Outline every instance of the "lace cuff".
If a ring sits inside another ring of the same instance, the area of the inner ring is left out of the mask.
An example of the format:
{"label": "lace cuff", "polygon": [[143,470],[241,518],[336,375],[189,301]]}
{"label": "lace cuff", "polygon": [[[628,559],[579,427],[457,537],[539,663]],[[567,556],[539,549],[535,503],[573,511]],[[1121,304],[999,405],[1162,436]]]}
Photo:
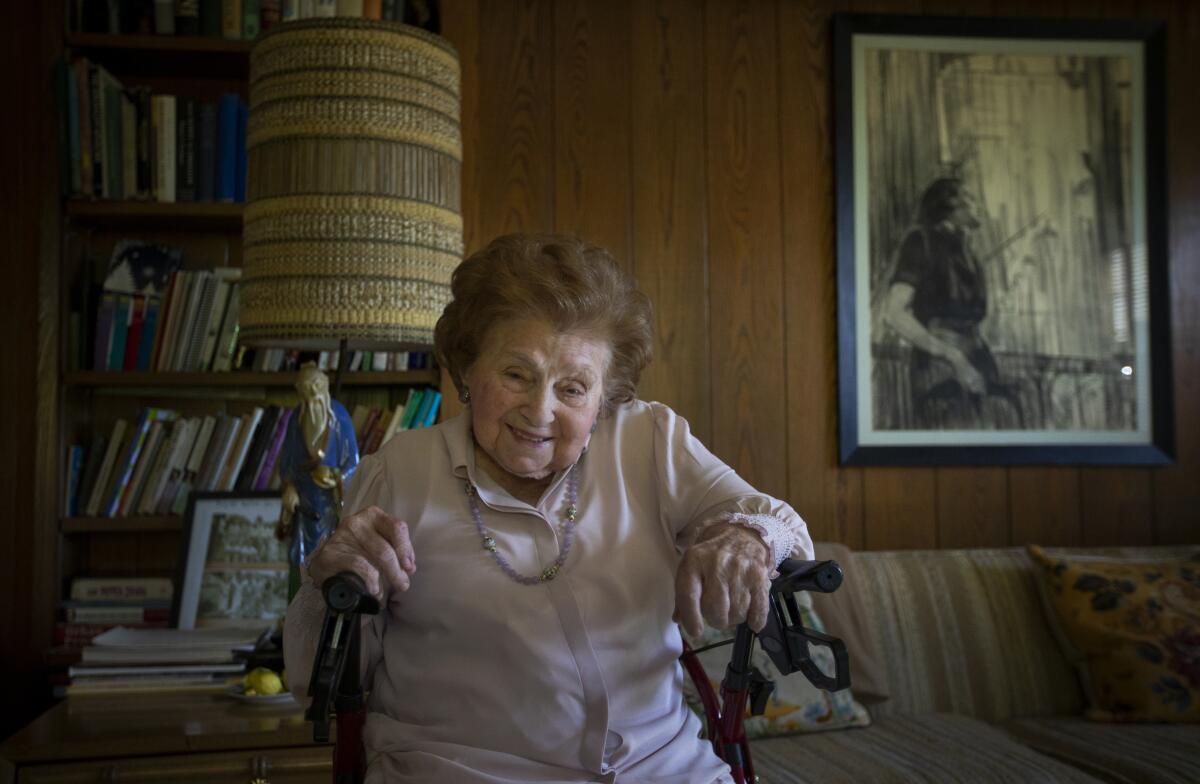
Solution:
{"label": "lace cuff", "polygon": [[796,537],[792,528],[782,521],[771,515],[735,513],[729,513],[720,520],[724,522],[746,526],[756,531],[771,550],[775,568],[789,556],[796,542]]}

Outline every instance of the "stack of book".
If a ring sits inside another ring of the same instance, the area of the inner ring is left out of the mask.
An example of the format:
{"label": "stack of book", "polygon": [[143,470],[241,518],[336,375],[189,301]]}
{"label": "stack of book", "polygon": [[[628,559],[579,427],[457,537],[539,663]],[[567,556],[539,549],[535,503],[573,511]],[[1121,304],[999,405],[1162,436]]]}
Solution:
{"label": "stack of book", "polygon": [[245,670],[245,659],[236,656],[235,651],[252,650],[262,635],[262,630],[208,628],[191,630],[169,629],[134,629],[119,627],[101,634],[82,650],[80,663],[69,668],[70,683],[65,690],[66,696],[136,694],[151,692],[217,692],[223,690]]}
{"label": "stack of book", "polygon": [[145,407],[134,424],[119,418],[108,435],[97,433],[90,447],[75,445],[70,448],[65,502],[68,516],[117,517],[184,513],[189,492],[278,489],[278,460],[286,429],[295,409],[260,405],[240,416],[221,414],[182,418],[175,411]]}
{"label": "stack of book", "polygon": [[62,602],[63,620],[55,624],[54,643],[62,652],[75,652],[90,644],[95,637],[119,625],[147,628],[165,628],[169,620],[173,590],[172,581],[168,578],[128,577],[80,577],[72,580],[70,598]]}
{"label": "stack of book", "polygon": [[[74,0],[68,4],[70,29],[82,32],[121,34],[152,33],[162,35],[198,36],[233,40],[252,40],[279,22],[287,0],[164,0],[132,2],[128,0]],[[306,5],[311,6],[317,0],[307,0]]]}
{"label": "stack of book", "polygon": [[408,398],[393,411],[360,405],[355,407],[351,417],[357,439],[360,456],[374,453],[398,431],[432,426],[436,419],[442,396],[438,390],[431,388],[411,389]]}
{"label": "stack of book", "polygon": [[246,143],[247,105],[237,94],[229,93],[212,102],[193,97],[153,94],[148,87],[127,88],[106,69],[82,56],[58,64],[55,83],[59,102],[61,187],[68,197],[167,202],[245,202],[246,181]]}
{"label": "stack of book", "polygon": [[231,370],[236,356],[239,307],[240,268],[218,267],[210,270],[177,270],[171,273],[162,295],[116,291],[106,286],[99,300],[93,338],[92,369],[100,370],[200,372]]}

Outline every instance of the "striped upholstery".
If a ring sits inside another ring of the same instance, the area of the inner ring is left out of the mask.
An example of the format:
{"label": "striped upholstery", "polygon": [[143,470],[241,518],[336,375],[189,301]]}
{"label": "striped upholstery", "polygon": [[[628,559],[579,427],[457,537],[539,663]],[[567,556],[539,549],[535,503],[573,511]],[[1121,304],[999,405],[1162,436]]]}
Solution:
{"label": "striped upholstery", "polygon": [[1096,778],[1021,746],[1002,731],[970,717],[946,714],[927,714],[915,717],[893,717],[878,722],[872,727],[757,741],[751,745],[755,773],[764,784],[887,784],[907,782],[1014,784],[1097,784]]}
{"label": "striped upholstery", "polygon": [[[876,657],[884,662],[890,699],[870,709],[874,716],[951,712],[998,722],[1016,716],[1078,715],[1083,710],[1083,698],[1075,671],[1061,653],[1045,617],[1036,582],[1038,576],[1023,548],[960,550],[863,552],[855,553],[855,567]],[[1195,548],[1153,548],[1072,549],[1066,552],[1098,552],[1121,557],[1171,557]]]}
{"label": "striped upholstery", "polygon": [[1118,724],[1093,722],[1073,717],[1016,719],[1005,724],[1005,728],[1026,745],[1092,773],[1103,780],[1125,784],[1193,784],[1200,780],[1200,726],[1184,724]]}

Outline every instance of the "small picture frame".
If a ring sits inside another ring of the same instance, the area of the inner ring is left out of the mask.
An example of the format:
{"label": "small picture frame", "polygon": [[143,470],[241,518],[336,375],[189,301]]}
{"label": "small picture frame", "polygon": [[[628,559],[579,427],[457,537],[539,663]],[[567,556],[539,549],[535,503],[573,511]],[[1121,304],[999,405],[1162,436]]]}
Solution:
{"label": "small picture frame", "polygon": [[185,517],[180,562],[172,610],[172,627],[183,629],[212,626],[229,627],[266,627],[278,621],[286,611],[289,571],[287,544],[277,539],[275,533],[281,510],[281,493],[272,492],[226,492],[194,493],[189,499]]}
{"label": "small picture frame", "polygon": [[1164,27],[1158,20],[1019,19],[841,14],[834,17],[835,68],[839,434],[840,461],[850,465],[1164,464],[1174,459],[1167,241]]}

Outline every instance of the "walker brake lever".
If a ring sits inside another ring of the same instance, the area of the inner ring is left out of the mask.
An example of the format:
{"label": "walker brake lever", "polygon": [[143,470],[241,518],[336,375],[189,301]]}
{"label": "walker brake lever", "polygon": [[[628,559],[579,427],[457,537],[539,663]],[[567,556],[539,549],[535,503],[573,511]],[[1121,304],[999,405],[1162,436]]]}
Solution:
{"label": "walker brake lever", "polygon": [[[323,743],[329,740],[330,718],[337,700],[356,695],[339,693],[349,654],[353,651],[357,656],[357,646],[352,644],[358,625],[358,616],[362,614],[374,615],[380,611],[380,602],[368,593],[362,579],[350,572],[343,572],[324,580],[322,591],[327,607],[308,690],[311,701],[304,718],[313,723],[314,741]],[[357,675],[357,666],[353,666],[355,683],[349,685],[358,697],[362,698]]]}
{"label": "walker brake lever", "polygon": [[[780,576],[773,580],[770,591],[770,606],[766,625],[757,635],[762,647],[784,676],[799,670],[814,686],[827,691],[838,691],[851,686],[848,656],[844,642],[838,638],[804,627],[795,595],[799,591],[834,592],[841,584],[844,576],[841,567],[834,561],[804,561],[787,559],[779,565]],[[824,646],[830,649],[835,664],[834,676],[827,675],[813,662],[809,650],[810,645]]]}

